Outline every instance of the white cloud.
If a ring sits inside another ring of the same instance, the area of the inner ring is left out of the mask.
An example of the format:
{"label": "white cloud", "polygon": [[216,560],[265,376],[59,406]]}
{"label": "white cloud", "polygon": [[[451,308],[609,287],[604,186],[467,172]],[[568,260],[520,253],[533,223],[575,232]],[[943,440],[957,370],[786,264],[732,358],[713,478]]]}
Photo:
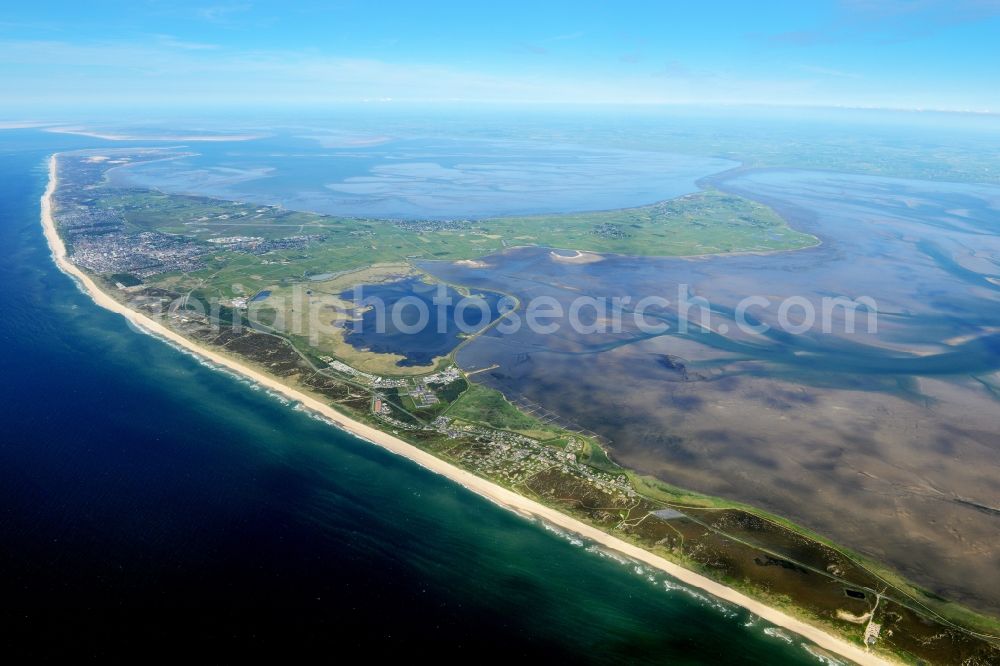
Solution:
{"label": "white cloud", "polygon": [[153,35],[158,43],[166,47],[184,50],[214,50],[220,48],[219,45],[181,40],[169,35]]}
{"label": "white cloud", "polygon": [[195,12],[198,17],[204,20],[215,23],[223,23],[227,22],[235,15],[241,14],[248,11],[253,7],[248,3],[232,3],[228,4],[212,5],[199,8]]}
{"label": "white cloud", "polygon": [[860,74],[848,71],[818,66],[806,65],[801,65],[797,68],[802,71],[815,74],[819,74],[825,76],[838,78],[857,79],[863,78]]}

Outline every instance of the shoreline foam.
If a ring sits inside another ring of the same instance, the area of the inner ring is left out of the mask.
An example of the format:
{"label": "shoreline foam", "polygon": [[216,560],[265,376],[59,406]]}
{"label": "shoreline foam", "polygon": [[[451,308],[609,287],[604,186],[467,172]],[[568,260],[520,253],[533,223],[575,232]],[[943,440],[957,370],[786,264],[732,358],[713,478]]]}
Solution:
{"label": "shoreline foam", "polygon": [[137,327],[184,349],[213,364],[237,373],[263,387],[292,400],[351,434],[407,459],[462,486],[499,506],[523,516],[530,516],[571,532],[665,573],[686,584],[741,607],[774,625],[791,631],[825,649],[863,665],[888,664],[893,662],[734,590],[565,514],[536,502],[444,461],[387,433],[343,415],[324,403],[235,360],[199,345],[154,320],[131,309],[111,297],[98,287],[94,280],[68,260],[65,245],[57,231],[52,213],[52,199],[58,184],[57,153],[49,158],[49,180],[41,201],[41,224],[55,264],[63,272],[75,280],[97,305],[120,315]]}

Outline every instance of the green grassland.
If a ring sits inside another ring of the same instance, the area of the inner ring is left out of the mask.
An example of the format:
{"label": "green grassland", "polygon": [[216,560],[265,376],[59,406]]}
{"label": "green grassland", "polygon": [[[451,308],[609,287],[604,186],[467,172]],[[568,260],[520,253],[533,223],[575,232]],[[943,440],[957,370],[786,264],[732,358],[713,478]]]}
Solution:
{"label": "green grassland", "polygon": [[573,250],[645,256],[686,256],[716,253],[780,251],[804,247],[817,243],[813,236],[796,231],[767,206],[739,197],[712,190],[708,190],[655,204],[622,210],[508,218],[483,221],[483,228],[521,245],[531,244]]}
{"label": "green grassland", "polygon": [[274,240],[308,234],[322,238],[300,248],[277,249],[262,256],[231,251],[222,246],[209,257],[207,268],[184,276],[163,276],[163,280],[174,288],[199,287],[228,298],[235,283],[252,292],[276,284],[291,284],[316,274],[345,272],[376,264],[407,263],[417,260],[450,260],[473,259],[514,246],[535,245],[571,250],[650,256],[686,256],[712,253],[780,251],[815,245],[815,237],[794,230],[770,208],[746,199],[710,190],[651,205],[619,210],[522,217],[507,217],[465,222],[459,225],[426,225],[426,230],[414,230],[389,221],[333,217],[278,208],[145,191],[109,189],[98,205],[119,210],[133,231],[157,231],[182,235],[198,242],[232,236],[251,236]]}
{"label": "green grassland", "polygon": [[547,440],[566,433],[558,428],[547,425],[540,420],[522,411],[506,399],[502,393],[479,384],[470,383],[469,388],[446,412],[449,417],[504,430],[514,431],[541,440]]}

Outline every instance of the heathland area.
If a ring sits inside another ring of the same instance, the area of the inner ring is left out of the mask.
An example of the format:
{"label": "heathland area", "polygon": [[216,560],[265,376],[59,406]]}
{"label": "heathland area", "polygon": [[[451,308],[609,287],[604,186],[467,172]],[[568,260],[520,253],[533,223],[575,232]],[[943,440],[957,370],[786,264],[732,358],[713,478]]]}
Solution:
{"label": "heathland area", "polygon": [[[590,535],[608,534],[634,557],[639,552],[699,573],[699,585],[810,637],[822,646],[860,662],[882,658],[939,663],[987,663],[1000,659],[1000,623],[918,588],[880,565],[787,521],[751,507],[686,491],[616,465],[594,433],[567,426],[535,406],[511,403],[505,395],[476,383],[475,370],[464,371],[455,364],[454,351],[504,318],[502,311],[470,332],[445,331],[420,341],[420,351],[401,345],[398,340],[353,336],[349,324],[364,320],[371,308],[351,299],[351,288],[362,284],[377,295],[422,297],[435,283],[417,264],[425,260],[472,262],[508,248],[533,245],[581,253],[663,256],[785,251],[815,245],[816,237],[796,231],[766,205],[711,189],[651,205],[610,211],[474,220],[384,220],[334,217],[267,206],[111,186],[104,177],[108,169],[170,156],[161,150],[66,154],[53,161],[51,204],[68,263],[102,290],[102,297],[138,316],[159,334],[189,342],[221,364],[244,368],[267,383],[305,397],[310,407],[382,444],[411,444],[429,467],[437,460],[464,471],[459,481],[488,496],[499,486],[507,503],[520,496],[549,509],[573,519],[567,526]],[[461,285],[446,285],[456,293],[492,303],[505,295],[476,293]]]}

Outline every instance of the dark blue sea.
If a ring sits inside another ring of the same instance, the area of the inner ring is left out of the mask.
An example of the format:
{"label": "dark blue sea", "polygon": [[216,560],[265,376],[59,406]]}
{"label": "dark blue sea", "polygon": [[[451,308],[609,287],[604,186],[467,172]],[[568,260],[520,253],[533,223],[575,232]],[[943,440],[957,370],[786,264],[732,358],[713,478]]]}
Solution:
{"label": "dark blue sea", "polygon": [[564,658],[582,662],[698,664],[818,663],[798,640],[766,635],[767,625],[739,609],[730,608],[502,509],[408,462],[331,428],[246,383],[129,327],[122,318],[97,307],[52,265],[39,225],[39,200],[46,183],[46,157],[55,150],[100,146],[101,140],[22,130],[0,131],[0,415],[0,633],[7,658],[101,658],[117,654],[145,660],[176,654],[191,660],[231,662],[242,656],[314,654],[335,662],[345,651],[433,658]]}

